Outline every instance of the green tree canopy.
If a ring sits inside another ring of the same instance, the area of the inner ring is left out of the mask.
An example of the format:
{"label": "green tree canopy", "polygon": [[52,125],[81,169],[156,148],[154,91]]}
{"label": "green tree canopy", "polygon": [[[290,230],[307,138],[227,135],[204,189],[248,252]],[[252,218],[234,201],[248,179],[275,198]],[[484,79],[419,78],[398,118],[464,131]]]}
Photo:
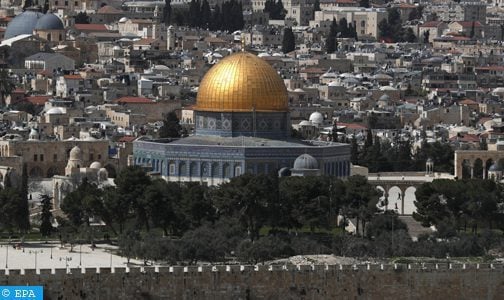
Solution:
{"label": "green tree canopy", "polygon": [[180,122],[175,112],[172,112],[168,113],[164,121],[163,120],[163,125],[159,130],[159,137],[162,138],[177,138],[181,136],[182,126],[181,128]]}

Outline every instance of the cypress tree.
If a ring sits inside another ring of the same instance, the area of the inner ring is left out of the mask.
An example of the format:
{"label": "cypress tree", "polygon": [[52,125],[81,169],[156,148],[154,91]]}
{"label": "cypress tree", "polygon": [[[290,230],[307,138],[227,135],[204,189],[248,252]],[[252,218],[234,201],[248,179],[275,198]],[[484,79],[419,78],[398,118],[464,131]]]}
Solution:
{"label": "cypress tree", "polygon": [[335,18],[333,18],[333,20],[331,24],[330,29],[328,36],[326,40],[326,49],[327,53],[333,53],[336,51],[337,47],[337,42],[336,37],[338,29],[338,27]]}
{"label": "cypress tree", "polygon": [[24,162],[22,172],[21,184],[19,188],[19,192],[21,200],[18,207],[18,213],[17,220],[19,229],[23,232],[27,232],[30,227],[29,216],[28,193],[28,181],[27,164]]}
{"label": "cypress tree", "polygon": [[199,0],[191,0],[190,4],[189,5],[189,14],[188,18],[189,24],[191,27],[196,27],[198,24],[198,19],[200,7],[199,4]]}
{"label": "cypress tree", "polygon": [[42,11],[45,15],[49,10],[49,0],[46,0],[44,3],[43,7],[43,11]]}
{"label": "cypress tree", "polygon": [[209,27],[211,20],[211,13],[210,6],[207,0],[203,0],[201,8],[201,17],[200,19],[201,25],[204,29],[209,28]]}
{"label": "cypress tree", "polygon": [[213,11],[211,17],[210,26],[210,30],[214,31],[223,29],[222,28],[223,22],[221,22],[221,8],[220,6],[216,6]]}
{"label": "cypress tree", "polygon": [[340,33],[341,31],[341,37],[345,38],[349,37],[349,31],[348,24],[346,18],[342,18],[339,20],[338,29]]}
{"label": "cypress tree", "polygon": [[351,143],[351,163],[355,165],[359,164],[358,163],[358,156],[359,158],[357,139],[356,141],[355,134],[352,138]]}
{"label": "cypress tree", "polygon": [[360,0],[359,5],[361,7],[369,8],[370,6],[370,1],[368,0]]}
{"label": "cypress tree", "polygon": [[159,137],[162,138],[177,138],[181,136],[180,132],[182,128],[181,128],[179,120],[175,112],[170,112],[166,117],[166,118],[163,123],[163,125],[159,130]]}
{"label": "cypress tree", "polygon": [[40,231],[42,235],[42,236],[46,237],[50,235],[53,229],[51,222],[52,215],[51,210],[51,199],[52,198],[47,195],[41,195],[40,197],[42,206]]}
{"label": "cypress tree", "polygon": [[284,27],[284,33],[282,45],[282,51],[283,53],[287,53],[295,50],[295,37],[291,28],[286,27],[285,29]]}
{"label": "cypress tree", "polygon": [[368,129],[366,139],[364,145],[364,150],[366,151],[371,147],[373,146],[373,139],[372,130],[370,129]]}
{"label": "cypress tree", "polygon": [[171,7],[171,0],[165,0],[165,6],[163,9],[163,21],[165,25],[169,25],[171,21],[171,16],[172,12]]}
{"label": "cypress tree", "polygon": [[276,10],[278,15],[278,19],[280,20],[284,20],[286,15],[286,12],[283,5],[282,0],[278,0],[276,4]]}

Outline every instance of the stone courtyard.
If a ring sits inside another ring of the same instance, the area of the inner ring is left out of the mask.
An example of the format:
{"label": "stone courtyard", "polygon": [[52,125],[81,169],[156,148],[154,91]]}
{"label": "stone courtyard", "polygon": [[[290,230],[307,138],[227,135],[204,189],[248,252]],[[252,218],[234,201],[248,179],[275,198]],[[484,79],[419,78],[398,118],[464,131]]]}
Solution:
{"label": "stone courtyard", "polygon": [[[68,244],[63,247],[58,243],[54,242],[44,243],[24,243],[24,247],[15,247],[15,242],[10,245],[4,242],[0,246],[0,269],[4,269],[7,265],[7,269],[34,269],[36,264],[37,269],[67,268],[112,267],[126,267],[127,258],[117,255],[117,246],[99,244],[93,250],[90,244],[74,245],[73,252]],[[143,261],[131,259],[129,265],[143,265]]]}

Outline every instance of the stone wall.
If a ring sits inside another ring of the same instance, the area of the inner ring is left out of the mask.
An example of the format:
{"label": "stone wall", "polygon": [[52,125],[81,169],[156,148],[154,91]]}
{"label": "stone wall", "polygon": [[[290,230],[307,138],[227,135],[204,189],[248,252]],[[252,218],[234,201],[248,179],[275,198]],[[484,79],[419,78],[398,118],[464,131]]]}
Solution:
{"label": "stone wall", "polygon": [[134,268],[100,268],[75,269],[37,270],[8,270],[8,276],[4,270],[0,270],[0,285],[44,285],[45,299],[500,299],[504,293],[504,265],[453,265],[449,264],[429,265],[364,265],[342,266],[338,265],[322,266],[241,266]]}

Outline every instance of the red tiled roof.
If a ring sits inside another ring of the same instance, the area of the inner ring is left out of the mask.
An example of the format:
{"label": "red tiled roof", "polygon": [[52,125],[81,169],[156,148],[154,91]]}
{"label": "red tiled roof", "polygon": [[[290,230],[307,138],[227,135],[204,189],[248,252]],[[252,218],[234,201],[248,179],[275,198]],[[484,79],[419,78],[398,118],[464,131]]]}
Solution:
{"label": "red tiled roof", "polygon": [[125,12],[121,10],[120,10],[108,5],[106,5],[102,7],[97,11],[97,14],[124,14]]}
{"label": "red tiled roof", "polygon": [[152,44],[152,42],[156,39],[150,38],[144,38],[137,41],[133,43],[136,45],[148,45]]}
{"label": "red tiled roof", "polygon": [[397,6],[400,8],[408,9],[417,8],[417,6],[412,4],[402,3]]}
{"label": "red tiled roof", "polygon": [[436,41],[466,41],[471,39],[469,37],[461,36],[444,36],[446,37],[441,37],[433,39]]}
{"label": "red tiled roof", "polygon": [[461,25],[462,27],[467,28],[471,28],[473,25],[474,22],[474,27],[480,27],[483,25],[478,21],[455,21],[455,23],[457,23]]}
{"label": "red tiled roof", "polygon": [[30,96],[25,99],[29,102],[30,102],[35,105],[43,105],[52,97],[50,96]]}
{"label": "red tiled roof", "polygon": [[419,26],[420,27],[427,27],[431,28],[433,27],[437,27],[443,23],[442,21],[431,21],[427,22]]}
{"label": "red tiled roof", "polygon": [[65,80],[66,79],[75,80],[79,80],[84,79],[79,75],[64,75]]}
{"label": "red tiled roof", "polygon": [[367,126],[361,124],[353,123],[347,123],[337,122],[337,125],[340,126],[345,126],[347,128],[357,130],[366,130],[368,129]]}
{"label": "red tiled roof", "polygon": [[478,105],[479,103],[473,100],[469,99],[464,99],[466,100],[459,101],[459,104],[466,105]]}
{"label": "red tiled roof", "polygon": [[479,70],[500,71],[504,71],[504,66],[501,66],[495,65],[493,66],[487,66],[477,67],[474,69]]}
{"label": "red tiled roof", "polygon": [[43,70],[38,73],[38,74],[46,76],[52,77],[53,73],[50,71],[46,69],[47,70]]}
{"label": "red tiled roof", "polygon": [[127,97],[122,97],[115,100],[114,101],[114,102],[119,103],[141,103],[150,104],[154,103],[151,99],[143,97],[133,97],[125,96]]}
{"label": "red tiled roof", "polygon": [[483,124],[488,121],[493,119],[490,117],[482,117],[482,118],[478,120],[477,124]]}
{"label": "red tiled roof", "polygon": [[300,71],[300,73],[325,73],[325,70],[321,68],[307,68],[305,69]]}
{"label": "red tiled roof", "polygon": [[472,134],[465,134],[462,136],[454,136],[449,139],[451,141],[471,142],[473,143],[478,142],[480,142],[480,140],[479,136]]}
{"label": "red tiled roof", "polygon": [[103,24],[76,24],[74,25],[75,29],[76,29],[80,31],[108,31],[107,27]]}
{"label": "red tiled roof", "polygon": [[151,20],[141,19],[131,19],[132,24],[133,23],[140,24],[152,24],[155,22]]}
{"label": "red tiled roof", "polygon": [[354,0],[320,0],[320,3],[323,4],[333,4],[331,3],[340,4],[356,4],[356,1]]}
{"label": "red tiled roof", "polygon": [[119,142],[132,142],[138,137],[130,136],[123,136],[125,137],[121,137],[118,141]]}

